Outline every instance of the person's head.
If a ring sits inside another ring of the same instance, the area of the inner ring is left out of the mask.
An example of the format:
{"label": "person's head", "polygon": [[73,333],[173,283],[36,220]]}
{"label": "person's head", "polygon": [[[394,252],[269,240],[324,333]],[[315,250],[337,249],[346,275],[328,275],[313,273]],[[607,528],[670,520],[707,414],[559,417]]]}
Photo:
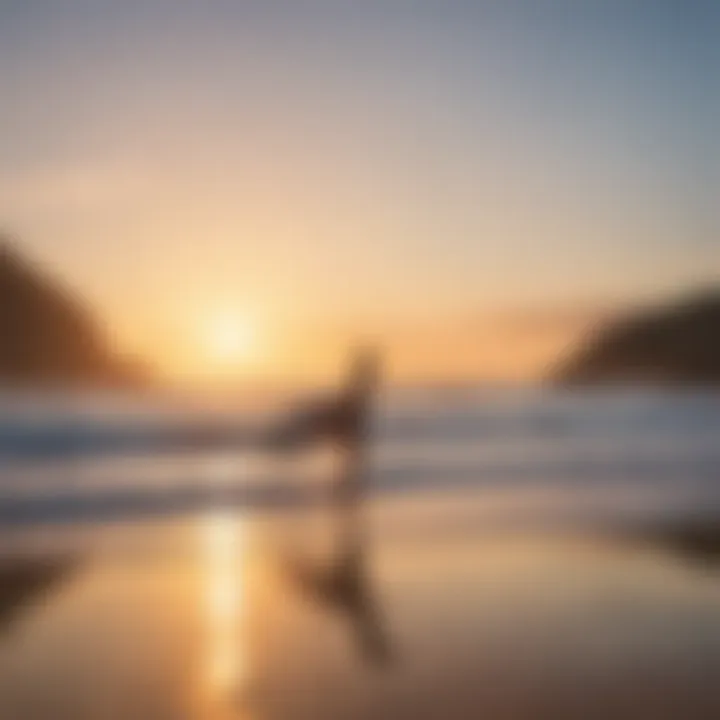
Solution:
{"label": "person's head", "polygon": [[359,396],[366,395],[374,391],[379,382],[380,376],[380,355],[377,349],[371,346],[367,346],[357,349],[354,353],[350,368],[347,384],[347,392],[355,396]]}

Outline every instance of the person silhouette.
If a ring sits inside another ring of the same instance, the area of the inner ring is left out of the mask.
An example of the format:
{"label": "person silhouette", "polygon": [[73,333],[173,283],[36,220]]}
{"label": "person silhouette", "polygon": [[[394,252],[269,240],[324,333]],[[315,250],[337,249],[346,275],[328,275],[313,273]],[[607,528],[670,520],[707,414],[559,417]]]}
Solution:
{"label": "person silhouette", "polygon": [[371,402],[379,384],[379,358],[374,351],[366,349],[356,352],[345,385],[334,399],[312,403],[299,408],[283,426],[276,430],[270,445],[279,450],[297,450],[319,441],[327,442],[340,454],[341,466],[332,486],[330,509],[338,523],[333,556],[325,565],[312,562],[295,552],[287,553],[284,564],[285,575],[293,587],[325,608],[345,615],[353,625],[358,648],[367,661],[377,665],[388,663],[392,656],[390,643],[371,585],[368,569],[368,545],[365,529],[364,506],[367,473],[366,462],[370,425]]}
{"label": "person silhouette", "polygon": [[291,412],[287,418],[266,433],[261,443],[266,449],[280,451],[294,451],[303,449],[316,442],[323,441],[341,449],[352,449],[367,440],[369,407],[370,401],[379,381],[379,361],[376,353],[368,348],[356,352],[344,387],[333,397],[316,399],[302,405]]}

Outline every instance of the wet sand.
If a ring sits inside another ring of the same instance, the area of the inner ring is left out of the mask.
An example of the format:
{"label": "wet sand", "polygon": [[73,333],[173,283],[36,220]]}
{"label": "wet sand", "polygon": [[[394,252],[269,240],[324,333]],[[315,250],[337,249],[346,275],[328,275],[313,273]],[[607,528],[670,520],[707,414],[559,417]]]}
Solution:
{"label": "wet sand", "polygon": [[76,566],[78,560],[74,557],[45,555],[35,556],[29,555],[18,557],[12,556],[0,559],[0,634],[8,631],[25,611],[50,594],[56,585],[71,573]]}
{"label": "wet sand", "polygon": [[[306,720],[453,718],[528,719],[646,718],[676,720],[711,720],[720,716],[720,571],[710,562],[695,563],[661,532],[657,537],[574,531],[525,533],[453,521],[451,503],[441,509],[447,522],[433,525],[425,520],[438,510],[431,499],[410,504],[399,501],[371,509],[360,555],[342,551],[337,525],[326,518],[230,515],[218,514],[155,525],[120,526],[79,533],[78,543],[89,555],[81,571],[46,589],[42,603],[30,603],[10,634],[0,637],[0,717],[4,720],[180,720],[189,719]],[[368,652],[368,636],[381,647],[388,652]],[[456,501],[467,519],[470,497]]]}

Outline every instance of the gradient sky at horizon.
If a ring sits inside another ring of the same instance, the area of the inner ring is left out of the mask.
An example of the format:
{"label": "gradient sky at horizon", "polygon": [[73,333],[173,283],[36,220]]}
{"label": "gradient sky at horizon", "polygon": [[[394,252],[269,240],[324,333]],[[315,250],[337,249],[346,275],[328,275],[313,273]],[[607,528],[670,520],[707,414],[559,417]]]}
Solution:
{"label": "gradient sky at horizon", "polygon": [[[89,298],[124,343],[163,365],[198,364],[202,327],[212,316],[233,311],[252,319],[266,348],[257,358],[279,369],[301,357],[311,364],[308,343],[339,347],[360,334],[391,337],[404,372],[521,375],[555,349],[564,328],[576,331],[582,310],[638,302],[720,279],[720,4],[711,0],[0,0],[0,224],[19,237],[31,255],[54,267]],[[483,317],[540,316],[534,337],[493,341]]]}

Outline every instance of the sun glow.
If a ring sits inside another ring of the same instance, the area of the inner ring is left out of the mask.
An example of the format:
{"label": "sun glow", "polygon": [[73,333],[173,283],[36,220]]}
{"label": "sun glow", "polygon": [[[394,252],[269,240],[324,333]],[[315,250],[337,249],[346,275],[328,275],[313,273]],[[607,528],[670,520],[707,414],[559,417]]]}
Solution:
{"label": "sun glow", "polygon": [[258,355],[258,336],[256,324],[244,315],[227,312],[214,316],[208,324],[205,330],[204,347],[209,360],[215,365],[231,365],[250,362]]}

